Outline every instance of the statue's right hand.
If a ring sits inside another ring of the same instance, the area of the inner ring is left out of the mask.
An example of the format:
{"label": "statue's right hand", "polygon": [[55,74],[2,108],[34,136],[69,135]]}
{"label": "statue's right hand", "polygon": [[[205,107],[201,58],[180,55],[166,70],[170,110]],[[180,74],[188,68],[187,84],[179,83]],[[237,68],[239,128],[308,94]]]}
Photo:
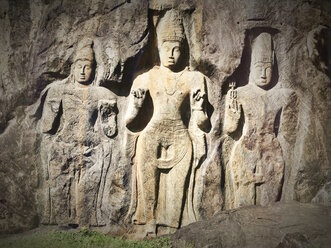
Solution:
{"label": "statue's right hand", "polygon": [[240,102],[239,104],[237,100],[232,100],[229,105],[229,109],[230,108],[232,112],[236,114],[241,112],[241,106]]}
{"label": "statue's right hand", "polygon": [[228,106],[230,111],[228,111],[228,113],[231,117],[232,119],[239,120],[241,115],[241,104],[236,100],[234,100],[230,102],[229,106]]}
{"label": "statue's right hand", "polygon": [[232,133],[237,130],[242,110],[242,106],[240,102],[237,98],[237,92],[232,93],[234,92],[229,91],[226,96],[225,103],[225,110],[224,127],[224,131],[227,135],[228,134]]}
{"label": "statue's right hand", "polygon": [[132,90],[131,93],[134,97],[133,100],[134,98],[134,105],[137,107],[141,107],[145,98],[146,94],[146,90],[139,88],[136,90]]}

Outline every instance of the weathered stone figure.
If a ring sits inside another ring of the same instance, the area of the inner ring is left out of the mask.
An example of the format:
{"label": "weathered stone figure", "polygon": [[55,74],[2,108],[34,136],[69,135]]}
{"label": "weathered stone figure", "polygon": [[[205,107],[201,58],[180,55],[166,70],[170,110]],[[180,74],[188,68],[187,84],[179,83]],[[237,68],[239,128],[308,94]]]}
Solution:
{"label": "weathered stone figure", "polygon": [[97,225],[103,225],[102,204],[106,173],[110,164],[111,144],[111,138],[117,133],[116,118],[116,101],[113,94],[107,89],[95,85],[93,81],[96,67],[93,49],[93,40],[85,39],[79,43],[75,54],[70,76],[63,81],[53,83],[45,93],[47,95],[44,102],[41,127],[44,133],[50,136],[51,143],[48,158],[47,172],[49,188],[46,210],[46,221],[52,224]]}
{"label": "weathered stone figure", "polygon": [[[268,89],[271,79],[274,56],[272,44],[272,36],[268,33],[262,33],[253,40],[249,82],[246,86],[235,89],[233,83],[226,97],[226,104],[224,126],[224,132],[227,134],[233,133],[238,129],[241,115],[243,114],[244,123],[241,138],[234,144],[229,163],[228,183],[229,181],[232,198],[228,208],[235,208],[241,206],[259,204],[264,205],[279,200],[282,188],[284,172],[284,161],[280,144],[277,138],[277,117],[282,109],[286,104],[290,96],[295,93],[289,89],[276,88]],[[280,117],[280,124],[282,124],[282,114]]]}
{"label": "weathered stone figure", "polygon": [[133,223],[141,226],[145,235],[155,235],[159,226],[176,229],[195,220],[195,216],[192,201],[194,180],[189,184],[201,159],[206,154],[204,130],[209,127],[209,121],[205,111],[206,99],[206,78],[201,73],[192,71],[182,66],[183,50],[183,44],[185,37],[180,14],[174,10],[170,10],[164,16],[157,27],[158,48],[161,65],[153,68],[135,79],[132,87],[126,119],[127,127],[132,130],[145,115],[144,109],[153,109],[153,114],[147,125],[143,128],[137,140],[134,161],[133,193],[134,201],[133,201],[135,212],[132,219]]}

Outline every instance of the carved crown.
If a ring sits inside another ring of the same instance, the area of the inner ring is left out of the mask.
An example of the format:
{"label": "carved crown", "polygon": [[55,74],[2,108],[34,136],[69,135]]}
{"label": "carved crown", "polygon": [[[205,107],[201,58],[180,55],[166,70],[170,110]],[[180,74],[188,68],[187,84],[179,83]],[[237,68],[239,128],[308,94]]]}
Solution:
{"label": "carved crown", "polygon": [[73,62],[75,62],[78,60],[85,60],[94,61],[94,56],[93,47],[94,43],[92,39],[90,38],[83,38],[77,45],[77,46],[74,57]]}
{"label": "carved crown", "polygon": [[163,18],[160,21],[157,27],[157,36],[159,45],[160,45],[165,41],[177,41],[181,42],[185,39],[185,35],[181,15],[179,11],[173,9],[168,11],[167,11]]}
{"label": "carved crown", "polygon": [[267,33],[263,33],[259,34],[254,40],[252,44],[252,63],[263,62],[268,62],[273,63],[273,49],[272,38],[271,34]]}

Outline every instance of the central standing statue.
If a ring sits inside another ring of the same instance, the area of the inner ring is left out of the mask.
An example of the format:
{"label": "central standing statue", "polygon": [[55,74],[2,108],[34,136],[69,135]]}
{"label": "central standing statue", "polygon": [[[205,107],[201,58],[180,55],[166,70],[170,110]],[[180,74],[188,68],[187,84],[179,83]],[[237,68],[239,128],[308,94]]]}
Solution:
{"label": "central standing statue", "polygon": [[[133,130],[142,124],[144,120],[148,123],[140,129],[142,130],[136,142],[135,148],[133,186],[133,204],[134,214],[132,220],[134,224],[141,225],[144,235],[156,235],[160,226],[170,231],[191,222],[196,221],[193,204],[193,194],[195,171],[200,164],[206,153],[204,132],[209,128],[209,120],[206,113],[206,77],[199,72],[190,71],[183,62],[185,38],[181,17],[177,11],[171,10],[164,15],[157,27],[157,34],[160,62],[161,66],[156,66],[147,72],[137,77],[133,82],[126,119],[126,124],[129,129]],[[153,112],[150,120],[146,120],[146,115],[148,111]]]}

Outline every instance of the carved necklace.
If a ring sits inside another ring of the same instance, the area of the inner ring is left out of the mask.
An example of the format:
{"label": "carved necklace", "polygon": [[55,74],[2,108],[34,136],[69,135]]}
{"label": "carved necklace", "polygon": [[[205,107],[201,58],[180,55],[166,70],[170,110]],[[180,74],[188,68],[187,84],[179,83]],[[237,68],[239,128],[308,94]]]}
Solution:
{"label": "carved necklace", "polygon": [[[177,91],[178,83],[181,77],[185,70],[184,70],[178,75],[174,74],[169,76],[169,73],[166,78],[166,82],[164,82],[164,88],[167,95],[172,95]],[[168,88],[169,86],[167,86],[169,80],[170,82],[170,86],[173,85],[174,80],[175,81],[174,86],[169,89]]]}

